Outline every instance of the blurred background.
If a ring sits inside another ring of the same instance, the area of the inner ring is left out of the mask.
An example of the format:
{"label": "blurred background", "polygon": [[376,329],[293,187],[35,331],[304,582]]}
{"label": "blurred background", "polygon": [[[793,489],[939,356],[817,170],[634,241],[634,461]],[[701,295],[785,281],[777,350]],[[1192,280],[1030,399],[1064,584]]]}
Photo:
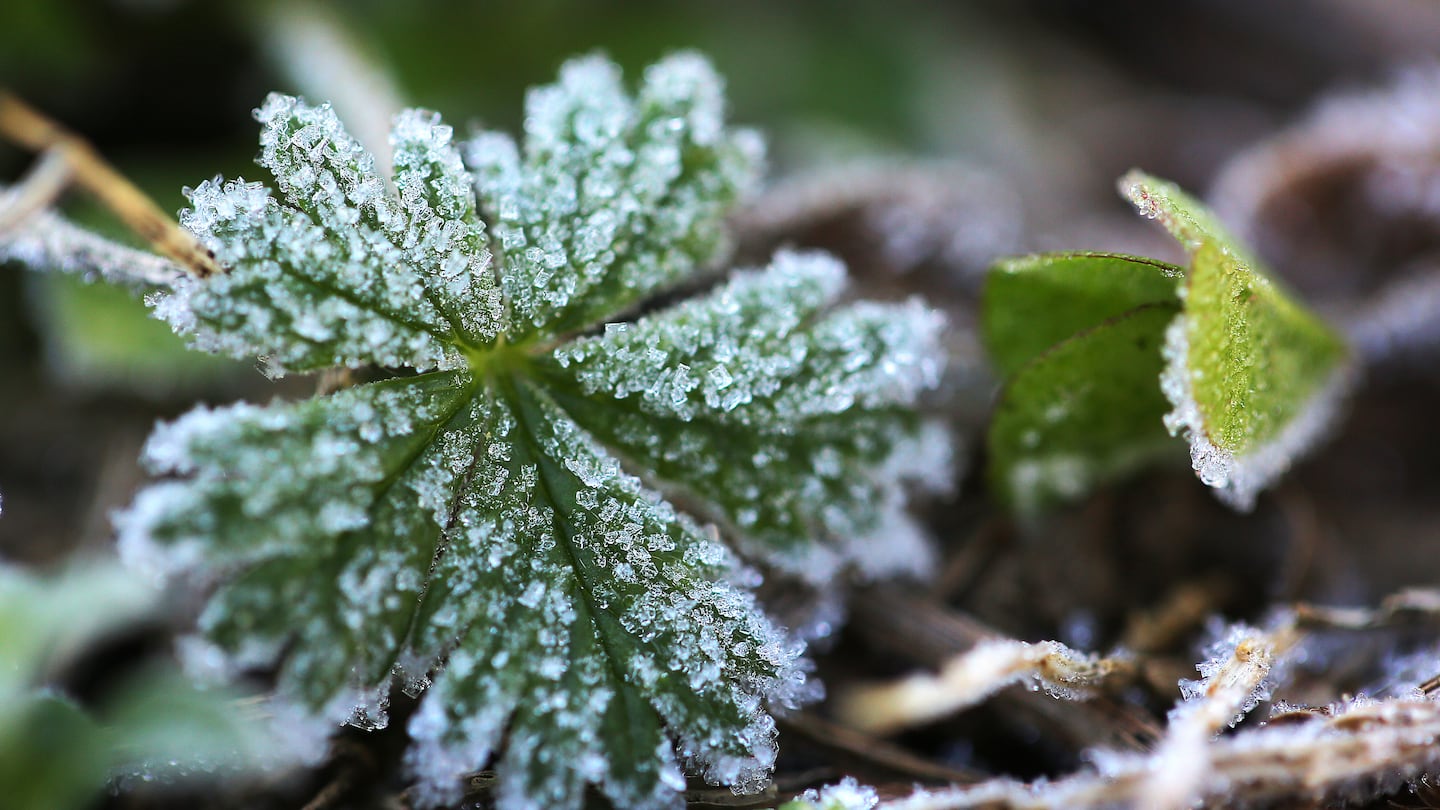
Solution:
{"label": "blurred background", "polygon": [[[601,50],[633,75],[674,49],[702,50],[728,80],[731,120],[762,129],[770,145],[769,187],[735,214],[740,261],[759,261],[777,244],[819,245],[843,255],[869,295],[923,295],[950,314],[952,365],[944,396],[936,403],[972,451],[953,498],[933,506],[930,524],[944,552],[937,600],[1020,639],[1056,638],[1092,650],[1122,641],[1140,613],[1177,595],[1195,597],[1193,616],[1156,650],[1180,651],[1166,688],[1194,662],[1185,649],[1207,612],[1256,618],[1270,605],[1302,599],[1359,603],[1440,579],[1440,364],[1440,4],[1429,0],[1084,0],[589,2],[574,0],[314,4],[164,0],[3,0],[0,4],[0,83],[89,140],[170,213],[186,205],[181,189],[218,174],[262,180],[252,111],[271,89],[335,99],[341,116],[360,128],[367,101],[435,108],[454,126],[519,130],[525,88],[551,80],[564,58]],[[1035,526],[1013,526],[987,504],[978,447],[995,388],[971,328],[984,271],[997,256],[1046,249],[1120,249],[1179,261],[1170,239],[1120,201],[1114,181],[1132,166],[1175,180],[1207,199],[1301,297],[1348,330],[1366,365],[1366,378],[1336,436],[1245,517],[1218,506],[1190,472],[1181,442],[1169,469],[1110,487]],[[142,477],[134,459],[153,423],[204,402],[309,394],[314,380],[268,381],[250,365],[190,354],[125,291],[0,265],[0,558],[39,564],[110,545],[109,511],[127,501]],[[939,761],[975,763],[1027,776],[1075,765],[1072,752],[1048,750],[1032,727],[977,736],[990,717],[980,712],[959,727],[905,741]],[[820,672],[827,682],[894,673],[926,660],[917,643],[863,608]],[[67,215],[116,239],[135,241],[82,194],[64,199]],[[0,185],[19,181],[34,157],[0,141]]]}

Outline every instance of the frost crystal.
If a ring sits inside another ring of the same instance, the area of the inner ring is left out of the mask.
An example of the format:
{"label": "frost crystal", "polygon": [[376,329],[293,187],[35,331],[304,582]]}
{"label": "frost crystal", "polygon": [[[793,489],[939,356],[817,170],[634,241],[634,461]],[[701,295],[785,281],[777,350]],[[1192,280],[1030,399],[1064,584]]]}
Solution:
{"label": "frost crystal", "polygon": [[782,810],[871,810],[880,802],[875,788],[860,783],[852,777],[847,776],[838,783],[818,789],[808,789],[793,801],[782,806]]}
{"label": "frost crystal", "polygon": [[1162,352],[1166,364],[1160,380],[1162,391],[1174,409],[1164,417],[1165,428],[1189,442],[1192,467],[1202,482],[1215,489],[1217,498],[1234,508],[1247,511],[1253,507],[1258,493],[1283,475],[1300,456],[1322,438],[1336,422],[1345,396],[1353,386],[1354,371],[1347,367],[1338,368],[1315,394],[1310,402],[1272,439],[1239,455],[1213,443],[1206,432],[1205,423],[1193,391],[1191,369],[1187,362],[1189,354],[1188,325],[1185,315],[1178,315],[1167,328]]}
{"label": "frost crystal", "polygon": [[1120,180],[1121,190],[1144,216],[1160,221],[1192,256],[1183,294],[1183,310],[1166,329],[1161,389],[1174,408],[1164,419],[1168,430],[1189,440],[1194,469],[1205,484],[1216,488],[1220,498],[1237,509],[1249,510],[1260,490],[1270,485],[1327,432],[1356,376],[1350,350],[1341,336],[1316,316],[1291,300],[1209,211],[1173,185],[1133,171]]}
{"label": "frost crystal", "polygon": [[[530,94],[523,151],[503,135],[483,134],[462,150],[434,113],[405,111],[393,123],[394,190],[329,109],[275,94],[260,108],[262,163],[275,174],[278,198],[257,183],[211,181],[194,190],[183,220],[230,269],[221,277],[179,283],[155,308],[203,350],[266,356],[277,371],[378,364],[411,372],[304,402],[200,409],[156,430],[144,453],[151,471],[173,477],[147,488],[118,520],[125,556],[160,576],[195,571],[222,581],[201,617],[205,669],[274,668],[282,692],[321,718],[380,727],[392,685],[423,696],[409,727],[417,801],[432,805],[456,798],[459,774],[495,763],[501,808],[580,807],[591,785],[620,808],[678,805],[686,767],[742,792],[763,788],[776,755],[772,709],[811,695],[798,643],[761,613],[748,590],[759,580],[706,528],[658,494],[683,490],[700,516],[731,528],[746,550],[789,560],[872,558],[885,570],[922,557],[920,534],[904,515],[902,479],[943,487],[949,443],[908,409],[940,376],[939,317],[918,303],[835,305],[845,285],[842,266],[820,255],[785,254],[694,301],[627,323],[624,311],[721,255],[725,210],[757,174],[759,141],[723,126],[720,82],[701,58],[682,54],[652,67],[633,102],[610,63],[591,58],[566,65],[559,84]],[[872,554],[864,538],[890,544]]]}

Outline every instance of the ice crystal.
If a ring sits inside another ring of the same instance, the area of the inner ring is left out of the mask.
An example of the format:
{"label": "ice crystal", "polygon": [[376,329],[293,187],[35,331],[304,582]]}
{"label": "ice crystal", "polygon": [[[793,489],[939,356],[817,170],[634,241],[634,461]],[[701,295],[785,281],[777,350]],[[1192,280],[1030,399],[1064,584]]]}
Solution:
{"label": "ice crystal", "polygon": [[[141,289],[154,285],[167,285],[182,275],[184,270],[169,259],[118,244],[80,227],[47,209],[27,214],[23,223],[0,224],[0,261],[13,261],[35,268],[46,268],[74,274],[88,281],[97,279]],[[18,192],[0,183],[0,221],[7,208],[13,205]]]}
{"label": "ice crystal", "polygon": [[853,777],[847,776],[838,783],[817,789],[809,789],[793,800],[781,806],[781,810],[871,810],[880,802],[875,788],[861,784]]}
{"label": "ice crystal", "polygon": [[[423,697],[409,724],[419,803],[453,799],[461,773],[495,763],[500,807],[580,807],[591,784],[618,807],[678,806],[685,765],[740,792],[760,789],[776,756],[771,707],[791,705],[809,692],[797,643],[760,612],[748,590],[757,580],[699,519],[721,523],[751,551],[795,561],[816,547],[900,567],[905,553],[859,553],[860,541],[891,530],[912,561],[921,557],[903,510],[903,479],[943,486],[948,444],[907,409],[940,375],[939,318],[920,304],[838,303],[844,270],[825,256],[786,253],[692,301],[628,322],[625,312],[724,254],[723,215],[758,173],[759,139],[724,126],[720,82],[701,58],[682,54],[651,67],[633,100],[610,63],[592,57],[565,65],[558,83],[528,96],[523,148],[501,134],[481,134],[463,148],[432,112],[402,112],[393,128],[394,192],[329,109],[273,94],[256,113],[263,126],[261,163],[275,175],[279,197],[257,183],[210,181],[195,189],[181,221],[215,251],[227,274],[185,283],[156,301],[157,311],[203,350],[265,357],[276,372],[368,365],[409,369],[402,375],[303,402],[200,409],[156,430],[144,453],[151,471],[173,477],[146,489],[119,519],[126,554],[158,572],[218,571],[223,581],[201,616],[206,666],[274,666],[282,691],[320,716],[378,727],[392,684]],[[683,492],[688,515],[658,493]]]}
{"label": "ice crystal", "polygon": [[1180,295],[1184,307],[1166,330],[1161,390],[1174,409],[1163,419],[1169,431],[1189,441],[1193,468],[1224,502],[1242,511],[1252,508],[1259,491],[1269,486],[1327,434],[1354,382],[1354,367],[1345,340],[1321,319],[1290,298],[1246,248],[1238,243],[1208,210],[1172,184],[1133,170],[1120,180],[1120,189],[1142,215],[1161,222],[1191,255],[1191,265]]}

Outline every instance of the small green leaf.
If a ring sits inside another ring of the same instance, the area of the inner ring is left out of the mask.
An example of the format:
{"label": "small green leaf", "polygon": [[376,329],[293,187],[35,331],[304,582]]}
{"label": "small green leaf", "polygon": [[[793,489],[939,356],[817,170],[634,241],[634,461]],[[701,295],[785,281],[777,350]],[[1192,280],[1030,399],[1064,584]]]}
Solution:
{"label": "small green leaf", "polygon": [[982,305],[982,332],[988,355],[1002,377],[1009,377],[1046,350],[1080,331],[1093,328],[1110,319],[1144,305],[1177,302],[1183,269],[1151,259],[1116,254],[1088,252],[1064,252],[1017,257],[1000,261],[988,274]]}
{"label": "small green leaf", "polygon": [[1167,329],[1162,389],[1174,408],[1166,417],[1166,427],[1190,441],[1192,464],[1203,482],[1217,489],[1219,498],[1237,508],[1250,509],[1258,492],[1283,474],[1296,457],[1309,450],[1329,427],[1353,376],[1349,350],[1341,336],[1315,315],[1291,299],[1244,247],[1228,234],[1209,211],[1173,185],[1134,171],[1121,178],[1121,189],[1142,214],[1161,222],[1189,251],[1192,259],[1183,312]]}
{"label": "small green leaf", "polygon": [[76,567],[53,579],[43,581],[9,565],[0,564],[0,702],[40,681],[48,668],[66,659],[104,635],[144,617],[154,609],[155,593],[135,577],[117,566],[96,565]]}
{"label": "small green leaf", "polygon": [[103,785],[110,761],[109,752],[102,735],[92,719],[70,701],[52,693],[36,691],[13,699],[7,697],[0,709],[0,788],[3,792],[3,805],[12,810],[63,810],[83,808],[92,803]]}
{"label": "small green leaf", "polygon": [[991,484],[1003,502],[1024,513],[1078,497],[1099,483],[1125,474],[1174,448],[1161,419],[1169,407],[1156,382],[1163,368],[1161,346],[1166,326],[1178,312],[1178,304],[1163,302],[1142,305],[1068,337],[1032,359],[1009,379],[997,406],[988,432]]}
{"label": "small green leaf", "polygon": [[210,774],[288,761],[294,740],[276,741],[273,728],[256,713],[238,709],[235,694],[221,690],[200,691],[172,671],[144,670],[118,687],[106,683],[98,715],[92,716],[46,683],[65,662],[102,637],[142,618],[152,610],[158,593],[117,565],[90,564],[47,578],[34,577],[18,569],[0,564],[0,789],[6,809],[88,807],[103,788],[106,777],[118,768],[140,768],[178,777],[197,771]]}

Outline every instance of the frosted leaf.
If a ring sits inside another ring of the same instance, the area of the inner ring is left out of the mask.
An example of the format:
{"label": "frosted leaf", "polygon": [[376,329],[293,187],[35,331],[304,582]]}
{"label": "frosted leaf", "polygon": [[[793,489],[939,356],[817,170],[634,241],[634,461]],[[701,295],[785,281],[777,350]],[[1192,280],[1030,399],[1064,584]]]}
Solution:
{"label": "frosted leaf", "polygon": [[1262,265],[1231,237],[1208,210],[1173,185],[1133,171],[1120,180],[1121,190],[1143,215],[1159,220],[1192,255],[1182,296],[1183,309],[1166,331],[1161,389],[1174,408],[1164,419],[1167,429],[1188,439],[1195,472],[1227,503],[1243,511],[1252,507],[1257,493],[1274,482],[1302,454],[1308,451],[1329,431],[1345,395],[1352,388],[1354,373],[1349,349],[1334,329],[1293,301],[1264,271]]}
{"label": "frosted leaf", "polygon": [[[763,789],[775,760],[777,731],[769,711],[815,697],[798,643],[761,613],[749,591],[761,580],[696,520],[721,519],[746,550],[825,560],[831,571],[852,558],[882,560],[875,570],[924,564],[929,544],[903,510],[906,480],[934,490],[948,484],[949,441],[908,409],[940,377],[939,317],[919,303],[833,305],[845,285],[840,263],[817,255],[782,254],[767,271],[742,273],[702,299],[626,323],[624,310],[718,255],[726,206],[751,178],[759,146],[723,128],[718,80],[697,56],[677,56],[652,69],[633,103],[619,87],[617,69],[597,58],[568,64],[558,85],[531,94],[524,156],[503,136],[481,136],[464,167],[436,115],[410,110],[395,119],[393,195],[328,110],[275,95],[261,108],[263,163],[275,172],[283,202],[254,184],[204,184],[184,220],[214,248],[230,273],[183,285],[156,308],[210,349],[264,352],[286,369],[367,363],[401,368],[400,376],[299,403],[200,409],[155,430],[144,455],[151,472],[170,477],[145,489],[118,519],[124,556],[159,577],[194,574],[218,581],[192,648],[208,673],[272,666],[283,694],[313,716],[378,728],[392,687],[420,697],[409,727],[416,801],[431,806],[456,798],[460,774],[492,765],[502,809],[579,807],[593,788],[619,807],[674,807],[688,770],[744,793]],[[714,496],[692,517],[658,493],[684,487]],[[604,333],[569,342],[556,334],[589,325]],[[498,237],[487,243],[476,209],[476,194]]]}
{"label": "frosted leaf", "polygon": [[491,274],[484,235],[450,131],[431,114],[412,110],[398,115],[392,136],[397,172],[398,199],[375,172],[372,159],[344,129],[328,106],[313,107],[291,97],[272,94],[255,114],[263,126],[261,163],[273,173],[282,198],[276,199],[260,184],[212,179],[189,191],[191,208],[181,213],[181,223],[211,249],[228,272],[210,280],[180,279],[169,294],[155,297],[156,312],[201,349],[238,357],[264,355],[274,368],[306,371],[338,365],[357,366],[368,363],[424,369],[463,365],[461,345],[485,345],[502,330],[500,298]]}
{"label": "frosted leaf", "polygon": [[1164,418],[1164,425],[1172,434],[1181,436],[1189,442],[1192,467],[1202,482],[1216,489],[1217,498],[1236,509],[1247,510],[1253,508],[1257,495],[1287,471],[1293,463],[1330,430],[1337,420],[1345,397],[1353,386],[1353,370],[1347,367],[1337,368],[1298,413],[1267,441],[1239,454],[1211,440],[1194,388],[1194,373],[1187,361],[1190,356],[1189,323],[1183,314],[1176,317],[1166,329],[1162,355],[1166,364],[1160,378],[1162,392],[1173,408]]}
{"label": "frosted leaf", "polygon": [[[873,559],[872,574],[915,568],[927,558],[924,542],[905,543],[903,526],[905,480],[931,490],[944,489],[951,479],[948,441],[908,410],[921,392],[936,385],[944,358],[939,343],[941,316],[915,302],[896,304],[858,303],[829,310],[844,289],[844,267],[825,255],[781,252],[765,270],[739,273],[718,289],[619,330],[565,344],[554,352],[557,397],[584,427],[664,478],[682,484],[762,549],[797,552],[790,566],[815,579],[826,579],[836,566],[819,564],[809,540],[818,537],[838,544],[853,540],[856,553],[841,556]],[[895,542],[903,543],[903,554],[874,553]]]}
{"label": "frosted leaf", "polygon": [[352,716],[352,697],[387,681],[397,649],[405,634],[450,505],[451,491],[468,463],[465,429],[470,421],[465,374],[449,373],[356,388],[296,405],[234,405],[214,410],[200,409],[155,430],[142,457],[151,472],[182,474],[184,482],[163,483],[144,491],[117,520],[122,554],[135,564],[198,561],[240,574],[215,596],[200,619],[203,633],[250,666],[266,664],[293,640],[280,673],[281,686],[340,721]]}
{"label": "frosted leaf", "polygon": [[723,127],[723,83],[702,57],[679,53],[649,68],[634,100],[624,92],[617,67],[598,56],[571,61],[562,68],[559,84],[533,89],[527,97],[523,155],[507,136],[486,132],[470,143],[465,156],[476,176],[476,185],[506,260],[504,289],[516,321],[513,335],[562,333],[597,323],[662,288],[686,278],[727,249],[723,218],[732,203],[755,183],[762,157],[761,141],[752,133]]}
{"label": "frosted leaf", "polygon": [[[727,551],[624,472],[540,392],[522,387],[487,393],[466,373],[443,373],[358,387],[305,404],[199,410],[156,432],[145,452],[152,471],[186,474],[184,482],[153,487],[120,520],[122,545],[132,558],[163,550],[196,560],[183,547],[202,544],[208,564],[244,571],[220,590],[202,616],[202,630],[240,666],[279,662],[281,688],[318,712],[369,727],[384,725],[383,709],[356,712],[398,676],[417,683],[439,670],[410,727],[415,746],[409,758],[429,803],[452,797],[455,775],[483,764],[509,734],[499,768],[507,806],[578,806],[587,783],[597,784],[618,806],[659,806],[668,802],[679,774],[667,753],[665,727],[685,733],[685,755],[698,763],[733,763],[718,779],[731,784],[748,772],[765,774],[774,756],[774,730],[761,701],[790,704],[804,685],[795,647],[759,613],[750,595],[725,582],[733,563]],[[637,685],[616,675],[638,655],[653,661],[658,674]],[[631,745],[630,762],[612,750],[620,743]],[[572,508],[588,491],[595,509]],[[569,466],[591,471],[583,480]]]}

